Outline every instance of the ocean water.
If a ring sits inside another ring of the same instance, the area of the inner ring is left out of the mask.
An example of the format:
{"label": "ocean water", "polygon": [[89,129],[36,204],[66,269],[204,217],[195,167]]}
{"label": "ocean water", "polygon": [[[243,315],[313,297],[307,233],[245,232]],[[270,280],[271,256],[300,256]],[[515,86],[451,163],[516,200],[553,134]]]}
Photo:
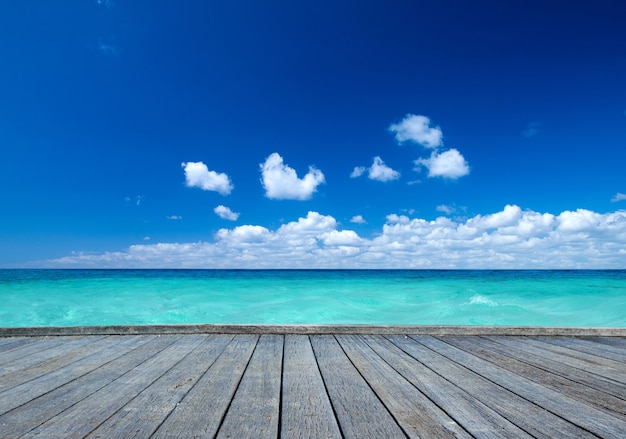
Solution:
{"label": "ocean water", "polygon": [[342,324],[578,326],[595,327],[626,327],[626,270],[595,271],[523,271],[454,270],[450,271],[396,270],[0,270],[0,327],[156,324]]}

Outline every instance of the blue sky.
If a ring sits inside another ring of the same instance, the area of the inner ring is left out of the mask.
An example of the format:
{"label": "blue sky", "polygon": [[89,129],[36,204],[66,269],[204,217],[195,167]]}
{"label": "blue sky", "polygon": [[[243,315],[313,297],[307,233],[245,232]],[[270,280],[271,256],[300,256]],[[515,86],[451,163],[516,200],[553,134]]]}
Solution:
{"label": "blue sky", "polygon": [[626,268],[626,5],[620,0],[580,1],[255,1],[69,0],[64,2],[8,0],[0,5],[0,145],[0,266],[66,267],[339,268]]}

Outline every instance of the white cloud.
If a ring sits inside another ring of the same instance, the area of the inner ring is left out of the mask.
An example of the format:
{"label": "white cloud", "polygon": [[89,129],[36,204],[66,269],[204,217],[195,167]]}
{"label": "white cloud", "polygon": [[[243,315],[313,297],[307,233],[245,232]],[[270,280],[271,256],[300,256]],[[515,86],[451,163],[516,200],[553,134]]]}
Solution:
{"label": "white cloud", "polygon": [[457,210],[454,206],[442,205],[444,204],[436,206],[436,211],[444,213],[448,215],[455,213]]}
{"label": "white cloud", "polygon": [[350,176],[351,178],[355,178],[359,177],[365,172],[366,168],[364,167],[355,167],[352,172]]}
{"label": "white cloud", "polygon": [[391,125],[389,129],[391,132],[395,133],[395,137],[398,142],[412,141],[428,148],[437,148],[443,144],[442,139],[443,135],[440,127],[431,127],[429,118],[422,115],[418,115],[408,114],[400,123]]}
{"label": "white cloud", "polygon": [[468,163],[458,150],[454,149],[451,149],[440,153],[434,150],[429,159],[422,158],[415,160],[416,167],[415,170],[420,170],[422,166],[427,168],[429,172],[428,177],[440,177],[452,179],[456,179],[469,174],[470,171]]}
{"label": "white cloud", "polygon": [[374,180],[384,182],[389,181],[396,180],[400,178],[400,173],[387,166],[382,160],[379,156],[374,158],[372,166],[369,169],[368,178]]}
{"label": "white cloud", "polygon": [[184,169],[187,187],[197,187],[206,191],[214,191],[224,195],[230,194],[234,188],[227,174],[208,170],[207,166],[202,162],[183,162],[181,165]]}
{"label": "white cloud", "polygon": [[298,178],[296,171],[283,163],[283,158],[277,153],[272,153],[260,167],[262,174],[262,184],[266,191],[266,197],[273,199],[281,199],[304,200],[310,199],[313,193],[317,191],[317,186],[325,182],[325,177],[321,171],[313,167],[309,167],[309,172],[301,179]]}
{"label": "white cloud", "polygon": [[375,156],[373,160],[373,164],[369,168],[361,167],[355,167],[351,174],[351,178],[355,178],[360,176],[367,170],[369,179],[384,182],[400,179],[400,173],[387,166],[379,156]]}
{"label": "white cloud", "polygon": [[524,210],[514,205],[507,205],[502,211],[461,220],[454,220],[444,217],[429,220],[394,214],[388,215],[380,233],[370,239],[362,237],[352,230],[341,230],[334,217],[313,212],[273,230],[257,225],[245,225],[217,231],[213,242],[140,244],[129,247],[126,251],[91,254],[78,253],[40,264],[45,267],[156,268],[423,268],[545,268],[625,268],[626,261],[626,209],[604,214],[582,209],[554,214]]}
{"label": "white cloud", "polygon": [[176,215],[171,215],[166,217],[168,218],[166,219],[173,220],[182,220],[182,216]]}
{"label": "white cloud", "polygon": [[611,200],[611,202],[617,202],[621,201],[626,200],[626,194],[620,193],[618,192]]}
{"label": "white cloud", "polygon": [[230,208],[227,207],[222,205],[218,205],[218,206],[214,208],[214,211],[220,218],[232,221],[236,221],[239,217],[240,213],[233,212]]}
{"label": "white cloud", "polygon": [[363,217],[362,215],[356,215],[352,217],[350,221],[351,223],[360,224],[366,224],[367,222]]}

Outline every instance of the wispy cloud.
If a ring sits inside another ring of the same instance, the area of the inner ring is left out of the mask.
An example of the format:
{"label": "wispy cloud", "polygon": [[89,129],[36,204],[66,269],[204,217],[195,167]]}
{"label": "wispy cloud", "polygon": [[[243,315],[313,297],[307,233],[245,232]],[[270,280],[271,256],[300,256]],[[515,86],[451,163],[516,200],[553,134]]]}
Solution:
{"label": "wispy cloud", "polygon": [[97,46],[98,50],[102,53],[108,56],[117,56],[118,54],[118,50],[116,46],[111,43],[107,42],[102,39],[100,39]]}
{"label": "wispy cloud", "polygon": [[398,171],[394,170],[385,164],[381,157],[377,156],[373,160],[373,164],[369,168],[361,167],[355,167],[352,172],[350,176],[352,178],[356,178],[360,176],[367,170],[369,179],[384,182],[400,179],[400,174]]}
{"label": "wispy cloud", "polygon": [[529,123],[525,130],[522,131],[523,136],[528,138],[536,136],[539,132],[539,129],[542,124],[543,123],[535,121]]}
{"label": "wispy cloud", "polygon": [[360,224],[366,224],[367,222],[362,215],[354,215],[350,220],[351,223]]}
{"label": "wispy cloud", "polygon": [[450,215],[454,213],[456,213],[457,209],[453,206],[445,205],[444,204],[436,206],[436,211],[444,213],[448,215]]}
{"label": "wispy cloud", "polygon": [[611,202],[617,202],[621,201],[626,200],[626,194],[620,193],[618,192],[611,200]]}
{"label": "wispy cloud", "polygon": [[260,168],[262,175],[262,183],[266,193],[266,197],[272,199],[308,200],[312,197],[313,193],[317,191],[317,186],[325,182],[324,174],[319,170],[311,166],[309,167],[309,171],[302,179],[298,178],[296,171],[292,168],[283,163],[283,158],[277,153],[272,153],[264,162],[260,164]]}
{"label": "wispy cloud", "polygon": [[431,127],[429,117],[421,115],[408,114],[402,121],[396,124],[392,124],[389,129],[395,136],[396,140],[401,143],[408,141],[414,142],[428,148],[436,148],[442,145],[443,133],[439,127]]}
{"label": "wispy cloud", "polygon": [[214,211],[220,218],[232,221],[236,221],[239,217],[240,213],[233,212],[231,209],[225,206],[221,205],[220,205],[216,207],[215,206]]}
{"label": "wispy cloud", "polygon": [[187,187],[196,187],[206,191],[214,191],[219,193],[222,195],[227,195],[231,193],[234,187],[228,175],[224,173],[218,173],[209,169],[203,162],[184,162],[180,165],[184,168],[186,183]]}
{"label": "wispy cloud", "polygon": [[166,219],[171,220],[182,220],[182,216],[176,215],[171,215],[166,217],[168,218]]}
{"label": "wispy cloud", "polygon": [[149,267],[276,268],[575,268],[623,268],[626,264],[626,210],[603,214],[583,209],[555,214],[524,210],[515,205],[508,205],[502,211],[461,220],[453,220],[445,217],[429,220],[394,214],[388,215],[380,233],[373,239],[362,238],[354,230],[341,230],[336,220],[331,216],[310,212],[304,217],[273,230],[257,225],[245,225],[217,231],[213,242],[137,244],[124,251],[99,254],[76,254],[41,264],[47,267]]}

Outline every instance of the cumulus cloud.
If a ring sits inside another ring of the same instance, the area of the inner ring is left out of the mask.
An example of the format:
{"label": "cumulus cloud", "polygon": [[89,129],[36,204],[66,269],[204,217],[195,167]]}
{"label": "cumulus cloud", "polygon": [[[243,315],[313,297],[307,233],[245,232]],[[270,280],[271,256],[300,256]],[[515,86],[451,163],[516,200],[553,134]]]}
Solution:
{"label": "cumulus cloud", "polygon": [[361,237],[355,231],[341,228],[332,216],[309,211],[306,216],[285,224],[274,230],[258,225],[246,225],[218,230],[212,242],[137,244],[124,251],[99,254],[75,254],[40,264],[45,267],[156,268],[412,268],[498,269],[547,268],[579,269],[584,268],[623,268],[626,264],[626,209],[603,214],[583,209],[555,214],[522,209],[515,205],[507,205],[501,211],[460,220],[439,217],[433,220],[390,214],[380,232],[372,238]]}
{"label": "cumulus cloud", "polygon": [[232,221],[236,221],[239,217],[240,213],[233,212],[230,208],[227,207],[222,205],[218,205],[218,206],[214,208],[214,211],[220,218]]}
{"label": "cumulus cloud", "polygon": [[395,133],[395,137],[398,142],[412,141],[428,148],[437,148],[443,144],[442,140],[443,136],[441,129],[438,127],[431,127],[429,118],[422,115],[418,115],[408,114],[400,123],[390,125],[389,130],[393,133]]}
{"label": "cumulus cloud", "polygon": [[307,200],[311,198],[313,193],[317,191],[317,186],[325,182],[324,174],[319,170],[313,167],[309,167],[309,171],[302,179],[298,178],[296,171],[283,163],[283,158],[277,153],[272,153],[260,167],[262,175],[262,183],[266,193],[266,197],[273,199]]}
{"label": "cumulus cloud", "polygon": [[187,187],[197,187],[206,191],[214,191],[219,193],[222,195],[229,195],[234,188],[233,184],[227,174],[223,173],[218,173],[209,169],[203,162],[184,162],[180,165],[184,168],[186,183]]}
{"label": "cumulus cloud", "polygon": [[469,174],[470,171],[468,163],[458,150],[454,149],[452,149],[442,152],[434,151],[428,159],[422,158],[415,160],[416,167],[415,170],[421,170],[422,166],[428,168],[428,177],[441,177],[451,179],[456,179]]}
{"label": "cumulus cloud", "polygon": [[626,194],[620,193],[618,192],[611,200],[611,202],[617,202],[621,201],[626,200]]}
{"label": "cumulus cloud", "polygon": [[351,223],[360,224],[366,224],[367,222],[363,217],[362,215],[356,215],[352,217],[350,221]]}
{"label": "cumulus cloud", "polygon": [[361,167],[355,167],[351,174],[351,178],[355,178],[360,176],[367,170],[369,179],[384,182],[400,179],[400,173],[387,166],[379,156],[375,156],[373,160],[373,164],[369,168]]}

